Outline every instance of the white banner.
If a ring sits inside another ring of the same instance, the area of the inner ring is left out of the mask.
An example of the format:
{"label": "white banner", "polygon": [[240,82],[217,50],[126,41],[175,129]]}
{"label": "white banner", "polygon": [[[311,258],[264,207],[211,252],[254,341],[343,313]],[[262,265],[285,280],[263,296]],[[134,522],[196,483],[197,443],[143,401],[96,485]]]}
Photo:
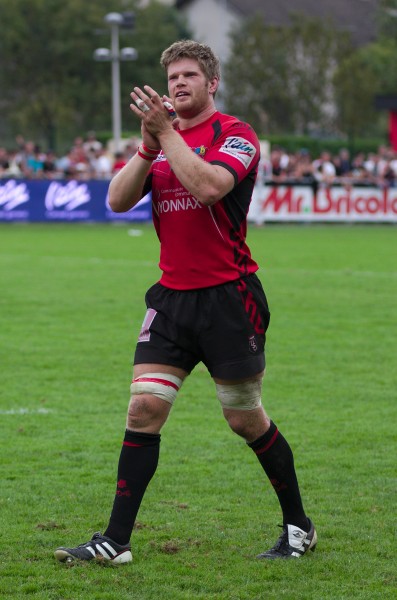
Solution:
{"label": "white banner", "polygon": [[297,221],[316,222],[320,221],[339,222],[386,222],[397,223],[397,188],[357,187],[353,186],[349,187],[339,186],[319,187],[316,192],[312,186],[274,185],[270,184],[266,185],[258,184],[255,188],[251,205],[248,216],[249,221],[254,222],[259,225],[266,222]]}

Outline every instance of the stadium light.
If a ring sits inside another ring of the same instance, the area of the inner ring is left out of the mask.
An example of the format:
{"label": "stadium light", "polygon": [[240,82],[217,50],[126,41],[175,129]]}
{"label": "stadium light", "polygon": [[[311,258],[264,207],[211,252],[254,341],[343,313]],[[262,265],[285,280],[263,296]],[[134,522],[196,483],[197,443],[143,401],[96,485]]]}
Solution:
{"label": "stadium light", "polygon": [[103,62],[107,61],[112,63],[111,75],[112,97],[112,128],[115,152],[120,151],[121,131],[121,111],[120,88],[120,61],[132,61],[137,59],[138,53],[134,48],[126,47],[120,50],[119,45],[119,28],[125,28],[132,29],[134,25],[134,17],[133,13],[122,13],[112,12],[107,14],[104,18],[105,23],[110,26],[111,34],[111,49],[105,48],[97,48],[94,52],[94,61]]}

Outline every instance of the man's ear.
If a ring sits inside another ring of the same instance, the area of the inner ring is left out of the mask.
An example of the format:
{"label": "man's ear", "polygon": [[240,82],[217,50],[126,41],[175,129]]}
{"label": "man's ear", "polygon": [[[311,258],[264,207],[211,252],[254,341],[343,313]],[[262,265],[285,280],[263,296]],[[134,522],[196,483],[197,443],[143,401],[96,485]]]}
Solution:
{"label": "man's ear", "polygon": [[213,78],[213,79],[209,81],[209,91],[212,95],[213,94],[217,91],[219,84],[219,79],[217,78]]}

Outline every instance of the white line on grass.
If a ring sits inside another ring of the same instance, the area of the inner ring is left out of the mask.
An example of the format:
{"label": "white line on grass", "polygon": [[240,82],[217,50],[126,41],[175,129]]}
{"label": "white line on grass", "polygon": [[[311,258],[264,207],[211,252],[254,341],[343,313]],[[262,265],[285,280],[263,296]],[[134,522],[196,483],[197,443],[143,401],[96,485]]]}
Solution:
{"label": "white line on grass", "polygon": [[16,409],[0,410],[0,415],[25,415],[44,414],[48,414],[53,411],[45,408],[32,409],[26,408],[18,408]]}

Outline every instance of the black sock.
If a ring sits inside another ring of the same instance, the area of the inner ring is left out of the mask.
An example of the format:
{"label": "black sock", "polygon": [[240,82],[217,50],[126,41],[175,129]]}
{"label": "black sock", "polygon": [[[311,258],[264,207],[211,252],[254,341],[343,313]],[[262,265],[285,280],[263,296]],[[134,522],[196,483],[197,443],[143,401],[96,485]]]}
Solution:
{"label": "black sock", "polygon": [[295,471],[293,455],[290,447],[288,443],[278,430],[272,421],[269,430],[262,436],[253,442],[248,444],[256,454],[278,497],[283,515],[283,525],[292,524],[297,526],[305,531],[309,531],[308,521],[303,508],[299,487]]}
{"label": "black sock", "polygon": [[109,524],[104,534],[116,542],[123,545],[128,543],[142,499],[148,485],[156,470],[159,456],[160,434],[143,433],[126,430],[118,466],[118,476],[116,493]]}

